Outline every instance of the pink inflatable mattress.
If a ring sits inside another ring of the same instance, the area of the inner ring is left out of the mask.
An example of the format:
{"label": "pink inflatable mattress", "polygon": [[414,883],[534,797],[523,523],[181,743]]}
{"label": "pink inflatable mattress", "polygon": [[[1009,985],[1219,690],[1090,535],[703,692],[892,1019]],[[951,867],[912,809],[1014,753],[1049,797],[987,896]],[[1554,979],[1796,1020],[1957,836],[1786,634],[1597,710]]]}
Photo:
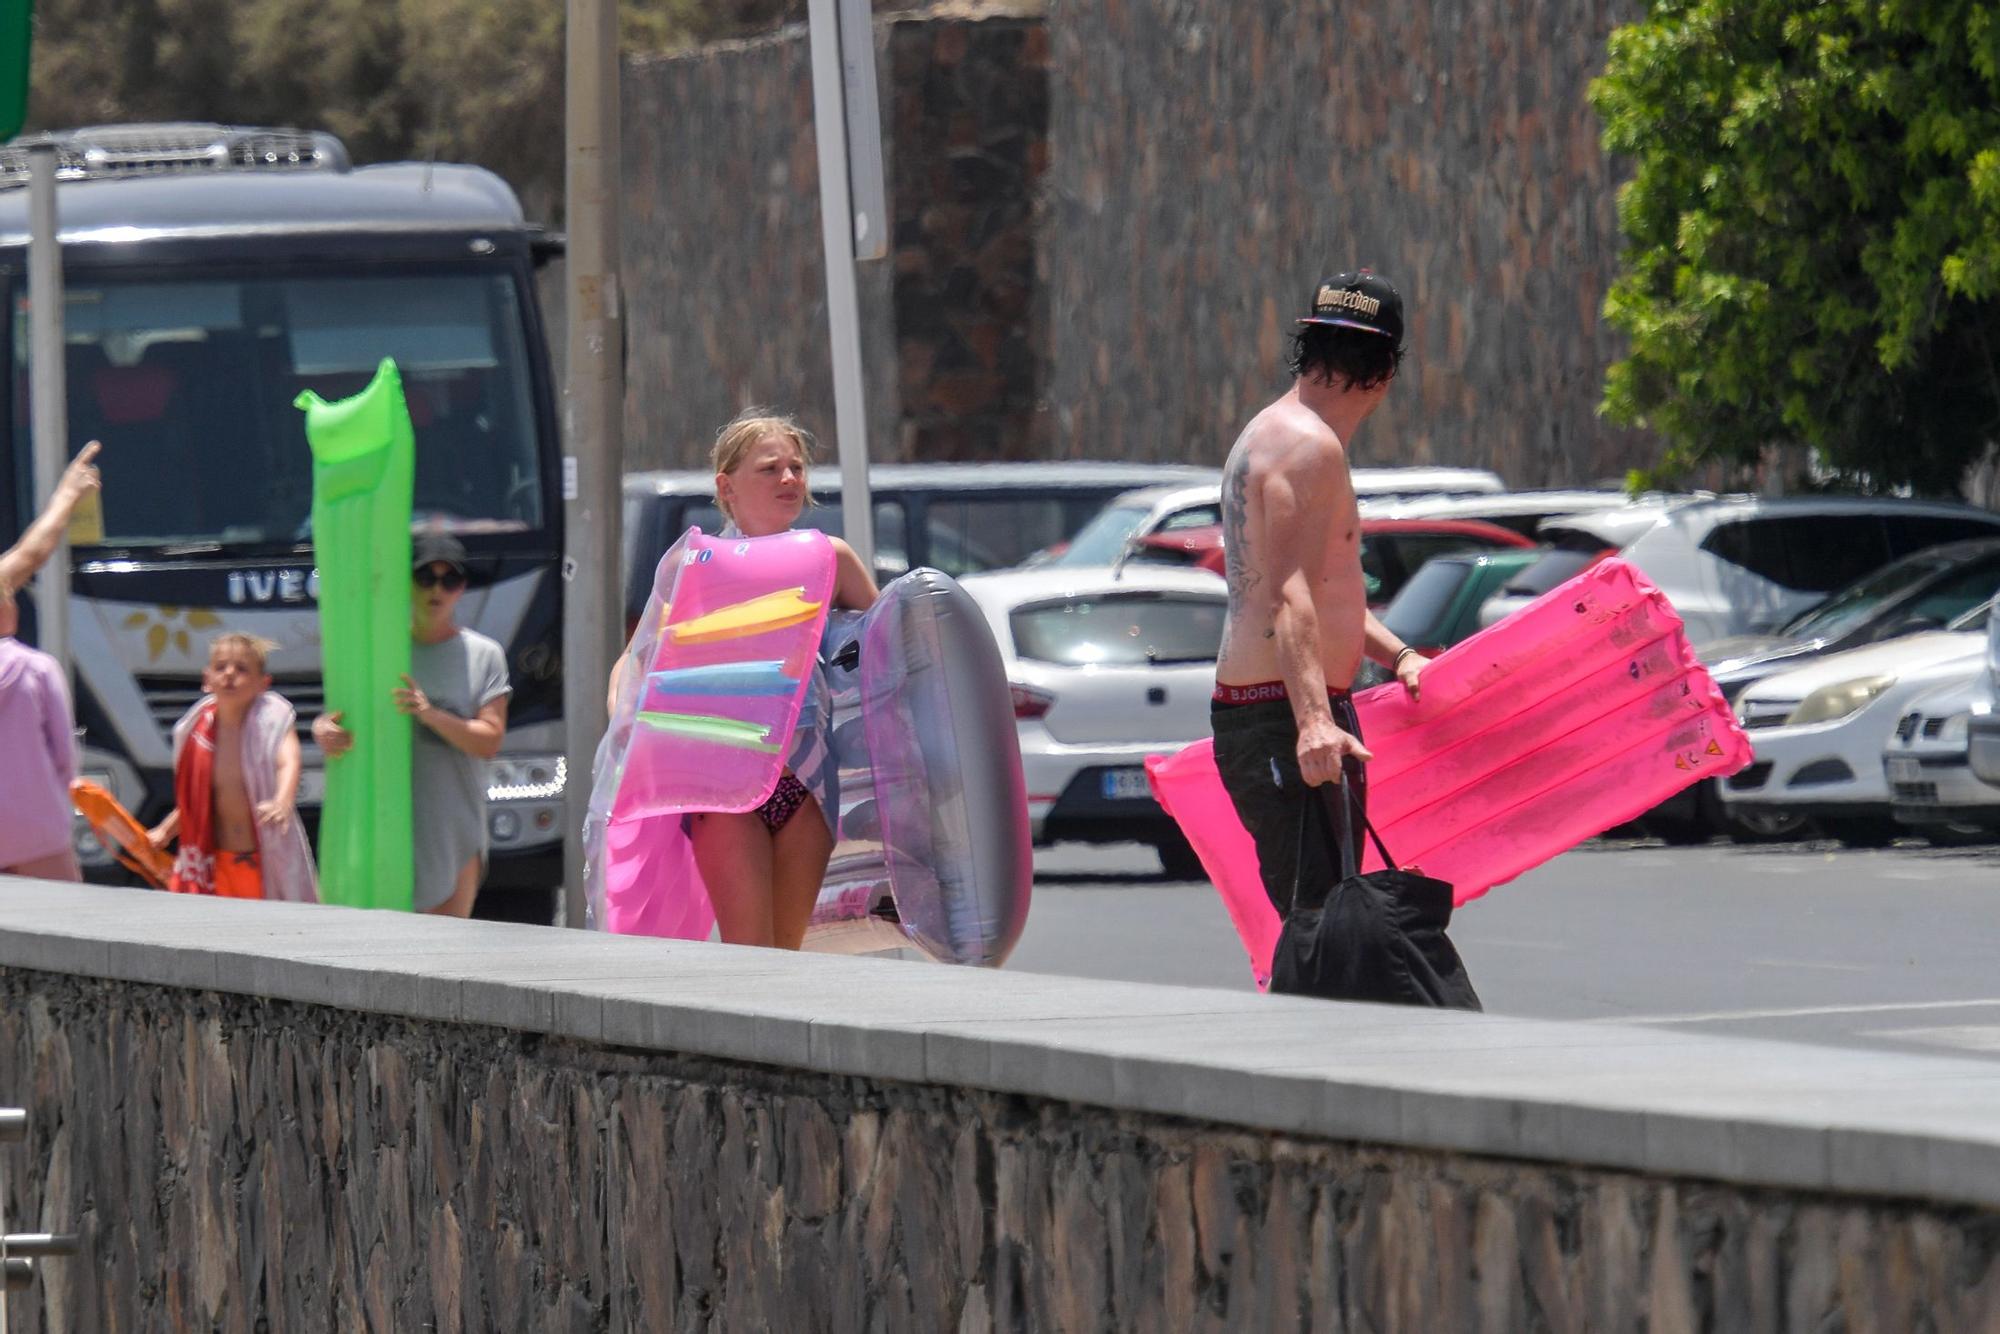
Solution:
{"label": "pink inflatable mattress", "polygon": [[[1398,862],[1453,883],[1460,905],[1653,806],[1696,781],[1732,774],[1750,761],[1752,749],[1724,698],[1694,656],[1669,601],[1630,566],[1613,558],[1599,563],[1515,614],[1445,652],[1424,669],[1420,702],[1394,682],[1356,696],[1364,739],[1375,758],[1368,767],[1370,817]],[[1154,794],[1187,835],[1224,900],[1263,986],[1280,922],[1259,878],[1255,850],[1215,772],[1211,741],[1147,762]],[[1364,852],[1364,870],[1380,865],[1372,846]]]}

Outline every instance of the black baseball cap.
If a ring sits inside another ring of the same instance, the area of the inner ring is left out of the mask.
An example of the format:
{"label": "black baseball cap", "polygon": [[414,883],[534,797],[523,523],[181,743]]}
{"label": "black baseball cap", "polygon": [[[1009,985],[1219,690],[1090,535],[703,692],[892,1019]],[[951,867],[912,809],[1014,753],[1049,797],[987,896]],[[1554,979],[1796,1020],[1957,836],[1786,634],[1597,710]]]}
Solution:
{"label": "black baseball cap", "polygon": [[441,563],[454,568],[462,574],[466,573],[466,550],[458,539],[446,533],[426,533],[416,537],[413,542],[413,570],[419,570],[431,565]]}
{"label": "black baseball cap", "polygon": [[1388,337],[1400,347],[1403,340],[1404,324],[1401,297],[1388,280],[1370,270],[1364,269],[1357,272],[1345,272],[1325,279],[1314,288],[1308,314],[1299,318],[1298,323],[1352,328]]}

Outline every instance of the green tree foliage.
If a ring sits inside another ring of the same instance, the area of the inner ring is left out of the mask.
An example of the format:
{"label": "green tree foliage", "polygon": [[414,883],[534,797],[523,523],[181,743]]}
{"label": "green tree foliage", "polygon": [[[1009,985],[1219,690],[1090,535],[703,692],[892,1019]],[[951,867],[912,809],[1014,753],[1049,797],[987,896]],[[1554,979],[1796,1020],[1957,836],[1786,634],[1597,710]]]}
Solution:
{"label": "green tree foliage", "polygon": [[2000,433],[2000,28],[2000,6],[1968,0],[1652,0],[1647,18],[1613,32],[1606,71],[1591,90],[1609,151],[1628,156],[1635,170],[1618,201],[1627,241],[1622,272],[1606,298],[1606,316],[1631,337],[1631,356],[1610,368],[1603,408],[1612,419],[1661,431],[1672,443],[1665,472],[1704,462],[1750,462],[1769,444],[1806,444],[1841,475],[1944,493]]}
{"label": "green tree foliage", "polygon": [[[562,191],[564,5],[558,0],[38,0],[29,129],[136,120],[203,120],[327,129],[341,136],[358,162],[426,157],[483,164],[514,183],[531,215],[556,219]],[[804,0],[620,0],[621,40],[626,52],[663,52],[719,37],[737,36],[804,13]]]}

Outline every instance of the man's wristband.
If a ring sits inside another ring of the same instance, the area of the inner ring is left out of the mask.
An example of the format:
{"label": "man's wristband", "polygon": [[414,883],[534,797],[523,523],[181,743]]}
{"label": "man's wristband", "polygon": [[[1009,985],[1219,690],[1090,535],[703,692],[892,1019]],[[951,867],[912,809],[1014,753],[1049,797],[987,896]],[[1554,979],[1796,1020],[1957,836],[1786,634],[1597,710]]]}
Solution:
{"label": "man's wristband", "polygon": [[1399,670],[1401,662],[1406,655],[1415,654],[1418,650],[1409,646],[1404,646],[1395,657],[1392,664],[1392,670]]}

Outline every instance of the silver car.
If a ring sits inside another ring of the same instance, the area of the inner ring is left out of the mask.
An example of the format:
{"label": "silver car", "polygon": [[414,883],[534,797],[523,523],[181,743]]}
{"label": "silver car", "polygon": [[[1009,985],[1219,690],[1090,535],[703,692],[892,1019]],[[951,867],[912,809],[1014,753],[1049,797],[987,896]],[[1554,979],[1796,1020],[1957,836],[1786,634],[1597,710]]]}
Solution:
{"label": "silver car", "polygon": [[1149,756],[1170,754],[1210,734],[1209,707],[1226,611],[1226,587],[1221,577],[1201,570],[1130,564],[1116,574],[1109,568],[1024,570],[966,577],[961,583],[988,618],[1007,670],[1020,742],[1032,833],[1037,843],[1141,841],[1154,845],[1169,876],[1199,879],[1203,873],[1191,849],[1152,796],[1143,767]]}

